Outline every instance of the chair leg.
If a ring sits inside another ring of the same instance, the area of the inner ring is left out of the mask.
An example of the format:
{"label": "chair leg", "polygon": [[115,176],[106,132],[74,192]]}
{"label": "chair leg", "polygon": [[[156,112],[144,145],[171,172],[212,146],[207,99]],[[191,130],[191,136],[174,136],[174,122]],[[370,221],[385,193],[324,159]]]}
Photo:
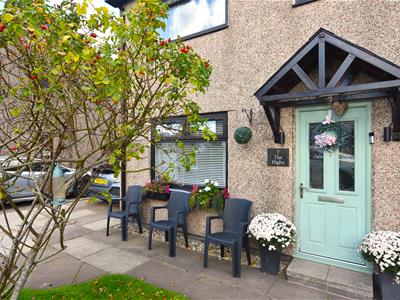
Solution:
{"label": "chair leg", "polygon": [[165,231],[165,242],[168,242],[169,240],[169,235],[168,231]]}
{"label": "chair leg", "polygon": [[185,247],[188,248],[189,246],[188,237],[188,233],[187,224],[183,225],[183,230],[185,242]]}
{"label": "chair leg", "polygon": [[106,236],[109,236],[109,230],[110,218],[111,217],[107,216],[107,223]]}
{"label": "chair leg", "polygon": [[204,250],[203,267],[206,268],[207,268],[208,264],[208,254],[209,242],[207,238],[205,238],[204,245]]}
{"label": "chair leg", "polygon": [[176,255],[176,233],[177,235],[176,228],[175,230],[174,228],[169,231],[169,256],[171,257],[175,257]]}
{"label": "chair leg", "polygon": [[245,246],[247,261],[249,266],[251,266],[251,261],[250,248],[250,244],[248,239],[246,236],[245,241]]}
{"label": "chair leg", "polygon": [[121,237],[122,241],[127,241],[128,239],[128,216],[123,216],[121,220]]}
{"label": "chair leg", "polygon": [[151,250],[152,248],[152,238],[153,228],[150,224],[149,228],[149,232],[148,243],[148,250]]}
{"label": "chair leg", "polygon": [[221,257],[224,257],[225,255],[225,249],[224,245],[221,245],[220,248]]}
{"label": "chair leg", "polygon": [[236,243],[235,242],[232,248],[232,276],[238,278],[240,278],[241,274],[241,269],[240,254],[241,252],[238,244]]}
{"label": "chair leg", "polygon": [[142,222],[140,212],[137,214],[137,221],[139,229],[139,233],[142,234],[143,232],[142,226]]}

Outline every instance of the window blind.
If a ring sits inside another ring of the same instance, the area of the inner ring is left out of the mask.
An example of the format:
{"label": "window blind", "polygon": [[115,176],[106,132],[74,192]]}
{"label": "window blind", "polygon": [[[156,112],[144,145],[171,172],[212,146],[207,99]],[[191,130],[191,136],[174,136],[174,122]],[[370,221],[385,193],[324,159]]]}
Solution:
{"label": "window blind", "polygon": [[155,165],[157,166],[161,164],[159,171],[163,172],[167,170],[169,163],[173,163],[175,166],[171,174],[171,176],[176,183],[187,185],[203,185],[205,180],[207,179],[218,182],[218,186],[222,187],[226,187],[226,141],[215,141],[211,142],[197,141],[185,141],[185,148],[187,152],[197,147],[196,156],[196,161],[195,165],[191,167],[190,171],[186,172],[184,168],[180,165],[178,161],[181,151],[174,142],[161,142],[155,149]]}

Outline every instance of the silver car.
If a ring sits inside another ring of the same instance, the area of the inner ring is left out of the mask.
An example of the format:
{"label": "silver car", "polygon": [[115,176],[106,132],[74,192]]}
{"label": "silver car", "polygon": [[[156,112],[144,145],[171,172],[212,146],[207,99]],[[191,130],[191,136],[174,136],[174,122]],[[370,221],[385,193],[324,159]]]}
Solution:
{"label": "silver car", "polygon": [[[4,176],[11,175],[11,179],[9,181],[9,186],[7,190],[14,202],[19,202],[33,200],[35,197],[35,183],[44,176],[45,170],[47,166],[43,160],[35,159],[30,170],[23,171],[16,177],[12,176],[21,169],[21,164],[23,163],[23,159],[19,160],[15,159],[10,159],[5,156],[0,156],[0,177]],[[80,193],[84,185],[81,183],[85,180],[80,180],[72,187],[67,192],[67,196],[74,196]],[[73,176],[75,172],[75,169],[61,165],[61,167],[67,180]]]}

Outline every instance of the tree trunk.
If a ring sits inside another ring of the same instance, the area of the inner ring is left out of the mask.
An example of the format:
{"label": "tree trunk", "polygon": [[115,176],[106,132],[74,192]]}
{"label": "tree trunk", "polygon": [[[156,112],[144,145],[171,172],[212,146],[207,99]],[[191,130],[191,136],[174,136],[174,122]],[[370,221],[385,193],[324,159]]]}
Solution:
{"label": "tree trunk", "polygon": [[34,266],[34,263],[41,246],[43,239],[46,234],[47,230],[50,225],[52,218],[49,218],[43,228],[41,233],[36,240],[34,245],[29,253],[28,257],[26,259],[24,266],[18,279],[16,283],[12,294],[10,298],[10,300],[18,300],[19,295],[22,289],[26,282],[28,277]]}

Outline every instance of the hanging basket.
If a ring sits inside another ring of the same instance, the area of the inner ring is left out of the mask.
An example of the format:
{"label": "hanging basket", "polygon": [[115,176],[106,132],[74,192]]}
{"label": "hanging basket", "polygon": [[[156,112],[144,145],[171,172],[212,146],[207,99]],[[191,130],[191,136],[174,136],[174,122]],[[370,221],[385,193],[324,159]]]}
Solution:
{"label": "hanging basket", "polygon": [[250,128],[246,127],[240,127],[238,128],[237,128],[234,134],[234,138],[237,143],[240,144],[245,144],[249,142],[251,140],[252,136],[252,131]]}

